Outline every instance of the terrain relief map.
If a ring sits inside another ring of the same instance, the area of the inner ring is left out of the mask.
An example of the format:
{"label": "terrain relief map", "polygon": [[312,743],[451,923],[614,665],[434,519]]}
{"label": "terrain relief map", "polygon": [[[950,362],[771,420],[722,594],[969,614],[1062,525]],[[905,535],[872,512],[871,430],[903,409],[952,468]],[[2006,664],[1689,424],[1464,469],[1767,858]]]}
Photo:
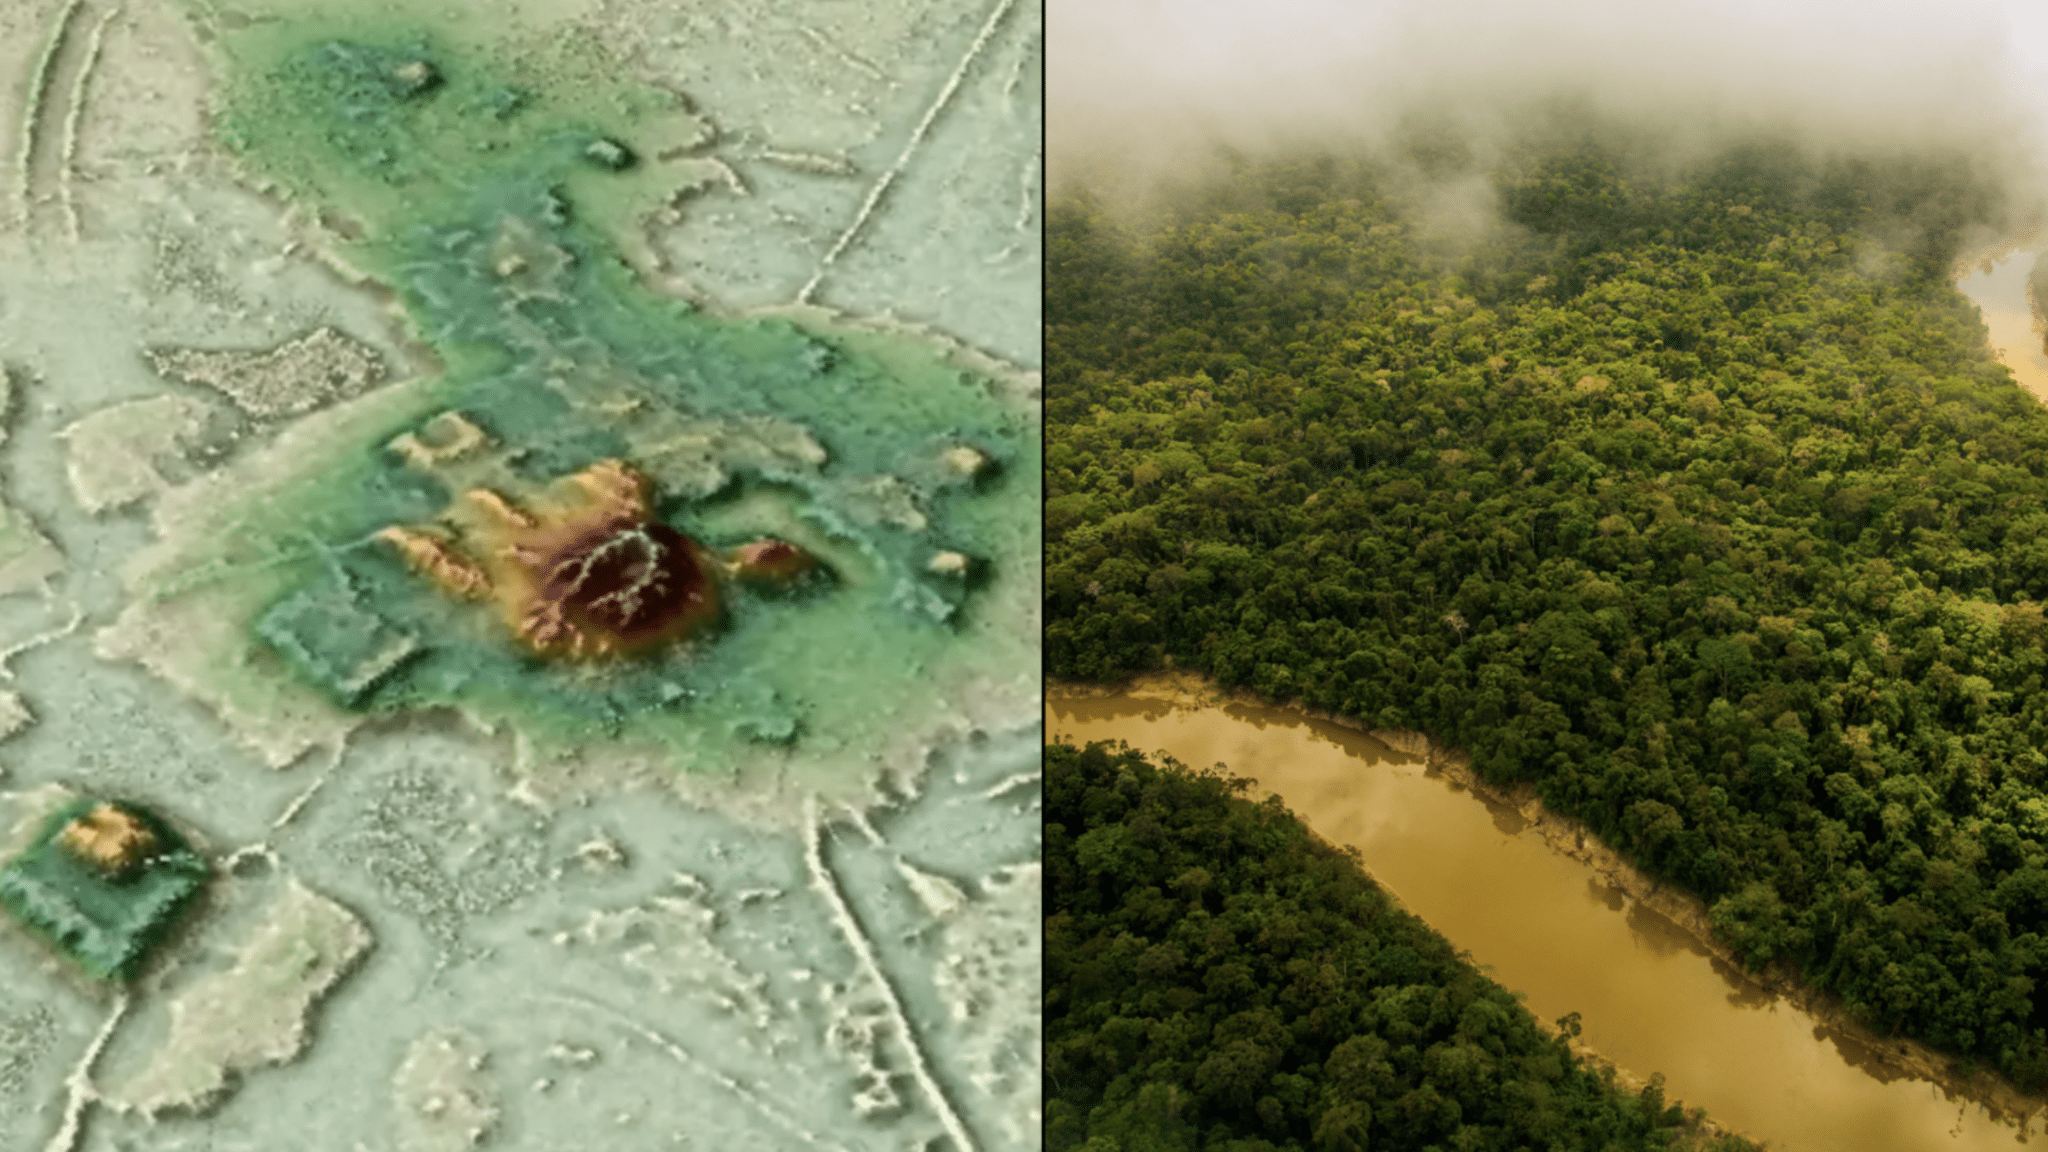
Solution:
{"label": "terrain relief map", "polygon": [[530,0],[0,0],[0,1149],[45,1152],[793,1149],[961,1151],[1036,1147],[1039,1124],[1039,337],[1042,14],[1021,0]]}

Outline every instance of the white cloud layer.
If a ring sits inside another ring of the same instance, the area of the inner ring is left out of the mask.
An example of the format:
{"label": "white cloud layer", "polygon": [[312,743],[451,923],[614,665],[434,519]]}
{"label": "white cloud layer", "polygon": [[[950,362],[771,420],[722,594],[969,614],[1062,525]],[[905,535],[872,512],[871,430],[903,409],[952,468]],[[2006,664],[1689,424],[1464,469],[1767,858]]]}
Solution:
{"label": "white cloud layer", "polygon": [[1666,0],[1350,0],[1048,0],[1048,167],[1055,180],[1105,158],[1122,173],[1158,171],[1220,142],[1247,149],[1302,143],[1371,143],[1411,110],[1428,109],[1484,131],[1543,97],[1568,93],[1613,116],[1651,124],[1674,140],[1707,143],[1762,126],[1787,133],[1816,148],[1854,150],[1948,144],[2001,156],[2032,185],[2048,126],[2048,4],[2035,0],[1711,0],[1689,3]]}

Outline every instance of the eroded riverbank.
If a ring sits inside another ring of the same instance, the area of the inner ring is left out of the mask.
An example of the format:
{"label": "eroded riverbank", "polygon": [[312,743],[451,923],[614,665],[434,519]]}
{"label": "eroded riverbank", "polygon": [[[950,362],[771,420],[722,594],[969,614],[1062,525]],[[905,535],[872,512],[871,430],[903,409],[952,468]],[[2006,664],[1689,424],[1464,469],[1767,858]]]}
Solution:
{"label": "eroded riverbank", "polygon": [[1879,1038],[1784,972],[1744,973],[1715,935],[1701,903],[1642,874],[1572,820],[1544,811],[1529,788],[1496,789],[1477,779],[1462,756],[1415,733],[1371,732],[1354,723],[1220,695],[1201,678],[1168,674],[1111,690],[1055,686],[1047,693],[1048,732],[1077,741],[1118,739],[1198,765],[1220,761],[1282,796],[1321,836],[1357,847],[1380,884],[1481,964],[1546,1022],[1576,1011],[1583,1019],[1582,1050],[1624,1070],[1624,1082],[1639,1084],[1656,1072],[1667,1076],[1667,1092],[1730,1128],[1783,1149],[2007,1149],[2026,1139],[2043,1106],[1990,1076],[1959,1077],[1948,1058],[1921,1045]]}

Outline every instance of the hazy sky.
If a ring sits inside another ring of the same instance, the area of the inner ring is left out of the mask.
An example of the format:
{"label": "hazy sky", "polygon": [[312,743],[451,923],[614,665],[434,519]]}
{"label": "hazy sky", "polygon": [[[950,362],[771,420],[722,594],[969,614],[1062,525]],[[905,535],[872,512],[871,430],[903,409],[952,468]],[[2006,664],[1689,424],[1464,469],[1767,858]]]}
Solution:
{"label": "hazy sky", "polygon": [[1577,0],[1568,4],[1493,0],[1048,0],[1048,130],[1054,179],[1084,156],[1115,156],[1120,166],[1157,164],[1206,139],[1248,146],[1292,139],[1372,138],[1398,112],[1423,104],[1481,126],[1541,93],[1568,89],[1617,115],[1646,116],[1701,135],[1762,123],[1797,134],[1822,147],[1980,139],[2048,147],[2048,0],[1696,0]]}

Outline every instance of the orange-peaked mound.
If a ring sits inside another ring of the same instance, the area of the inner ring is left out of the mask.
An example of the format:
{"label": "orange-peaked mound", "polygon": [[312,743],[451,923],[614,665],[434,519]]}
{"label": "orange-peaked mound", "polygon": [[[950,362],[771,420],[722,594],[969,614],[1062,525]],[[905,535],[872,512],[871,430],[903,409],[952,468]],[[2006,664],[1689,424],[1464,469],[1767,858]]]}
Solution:
{"label": "orange-peaked mound", "polygon": [[447,592],[460,598],[494,600],[517,639],[539,655],[574,660],[637,653],[683,638],[717,618],[719,601],[712,570],[715,559],[693,539],[653,518],[651,482],[621,461],[604,460],[552,486],[530,511],[486,489],[472,489],[458,503],[468,548],[429,530],[394,526],[378,533]]}

